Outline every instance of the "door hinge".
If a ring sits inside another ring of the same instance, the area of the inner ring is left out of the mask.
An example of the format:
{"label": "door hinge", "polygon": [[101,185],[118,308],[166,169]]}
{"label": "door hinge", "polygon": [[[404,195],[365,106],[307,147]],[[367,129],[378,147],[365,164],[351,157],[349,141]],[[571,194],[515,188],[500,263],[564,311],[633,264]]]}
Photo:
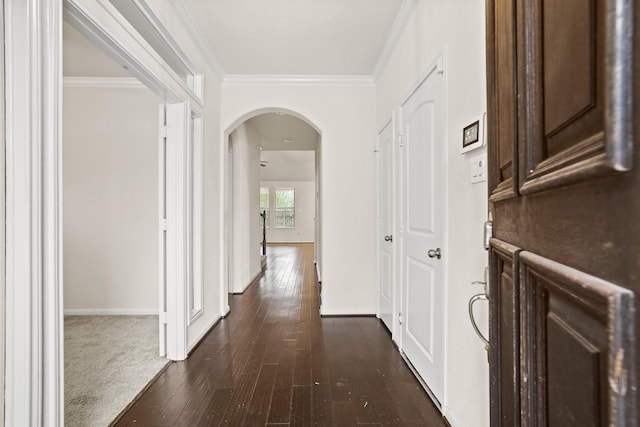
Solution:
{"label": "door hinge", "polygon": [[400,311],[398,314],[399,320],[399,324],[402,325],[402,314]]}
{"label": "door hinge", "polygon": [[166,324],[168,323],[167,318],[167,312],[163,312],[159,313],[159,320],[161,324]]}
{"label": "door hinge", "polygon": [[168,230],[167,219],[161,219],[160,222],[160,228],[162,231],[166,231]]}
{"label": "door hinge", "polygon": [[403,134],[401,133],[399,134],[398,135],[399,146],[400,148],[404,147],[404,141]]}
{"label": "door hinge", "polygon": [[160,136],[165,138],[168,137],[168,126],[164,125],[160,127]]}

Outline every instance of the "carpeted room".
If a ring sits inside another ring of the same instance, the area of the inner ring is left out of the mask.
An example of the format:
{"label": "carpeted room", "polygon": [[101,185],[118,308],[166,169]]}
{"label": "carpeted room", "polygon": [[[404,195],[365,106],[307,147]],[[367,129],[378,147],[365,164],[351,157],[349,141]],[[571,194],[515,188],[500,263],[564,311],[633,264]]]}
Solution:
{"label": "carpeted room", "polygon": [[[127,77],[126,71],[119,69],[124,75],[113,77],[65,75],[63,112],[64,116],[64,207],[63,211],[64,247],[64,276],[65,426],[105,426],[110,424],[144,387],[168,362],[159,355],[158,309],[159,305],[158,170],[158,108],[160,101],[149,89]],[[85,43],[72,30],[65,25],[65,48],[70,43]]]}

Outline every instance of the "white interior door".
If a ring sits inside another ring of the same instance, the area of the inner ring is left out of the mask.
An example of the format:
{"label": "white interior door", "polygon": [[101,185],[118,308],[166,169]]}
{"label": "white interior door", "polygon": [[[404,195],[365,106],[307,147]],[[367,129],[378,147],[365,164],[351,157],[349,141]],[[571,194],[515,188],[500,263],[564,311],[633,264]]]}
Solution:
{"label": "white interior door", "polygon": [[391,332],[393,332],[393,255],[394,251],[393,236],[393,155],[392,151],[393,145],[393,126],[391,120],[378,135],[379,167],[379,219],[380,223],[379,232],[379,273],[380,277],[378,310],[380,318]]}
{"label": "white interior door", "polygon": [[402,243],[402,350],[435,398],[441,403],[443,394],[443,373],[444,359],[443,338],[444,334],[443,307],[444,300],[443,259],[447,252],[443,250],[444,166],[445,87],[442,67],[439,60],[428,75],[412,93],[402,106],[403,209],[401,225]]}

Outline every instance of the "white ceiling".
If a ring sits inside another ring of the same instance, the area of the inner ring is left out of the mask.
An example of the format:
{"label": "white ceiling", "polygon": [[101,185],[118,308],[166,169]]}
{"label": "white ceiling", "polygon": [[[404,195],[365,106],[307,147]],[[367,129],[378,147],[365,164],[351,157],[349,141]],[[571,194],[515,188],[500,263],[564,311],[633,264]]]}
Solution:
{"label": "white ceiling", "polygon": [[381,54],[403,0],[181,0],[226,74],[244,75],[371,75]]}
{"label": "white ceiling", "polygon": [[293,116],[285,114],[265,113],[250,119],[247,122],[252,125],[260,137],[261,142],[261,146],[264,151],[281,150],[293,151],[306,150],[315,150],[319,135],[316,130],[303,121]]}
{"label": "white ceiling", "polygon": [[[218,62],[225,75],[330,76],[371,76],[375,71],[376,64],[381,57],[395,21],[405,0],[175,0],[180,3],[196,25],[196,32],[202,34],[211,52]],[[94,46],[66,22],[64,28],[64,76],[103,77],[130,77],[129,73]]]}
{"label": "white ceiling", "polygon": [[313,181],[315,178],[315,151],[262,151],[260,160],[268,162],[265,167],[260,167],[260,181]]}

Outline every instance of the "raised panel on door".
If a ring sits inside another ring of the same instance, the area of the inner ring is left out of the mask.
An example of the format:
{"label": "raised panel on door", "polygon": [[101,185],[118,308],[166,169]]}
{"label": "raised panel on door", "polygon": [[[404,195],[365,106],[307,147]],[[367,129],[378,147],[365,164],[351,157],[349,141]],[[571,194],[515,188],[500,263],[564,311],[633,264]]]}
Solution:
{"label": "raised panel on door", "polygon": [[487,67],[491,70],[504,70],[499,73],[489,71],[487,95],[489,99],[488,108],[488,118],[490,122],[488,130],[489,145],[493,148],[488,151],[488,160],[492,165],[489,171],[489,190],[493,201],[515,196],[515,186],[517,182],[516,142],[518,137],[517,120],[517,94],[516,87],[517,83],[516,42],[516,5],[515,0],[487,1]]}
{"label": "raised panel on door", "polygon": [[576,426],[586,427],[627,426],[636,421],[635,411],[628,409],[634,405],[635,393],[630,391],[634,386],[634,356],[633,315],[634,294],[629,290],[529,252],[521,252],[522,274],[522,288],[530,305],[523,318],[524,375],[527,375],[528,394],[535,405],[526,415],[530,425],[555,427]]}
{"label": "raised panel on door", "polygon": [[520,192],[525,193],[535,192],[587,179],[594,176],[628,170],[632,163],[630,92],[621,88],[631,83],[633,70],[630,61],[624,60],[631,46],[629,27],[631,16],[631,2],[612,0],[530,0],[523,2],[522,25],[525,30],[521,60],[527,78],[522,80],[521,109],[526,112],[527,119],[520,139],[524,165],[520,170]]}
{"label": "raised panel on door", "polygon": [[[519,410],[521,426],[637,426],[640,321],[636,315],[635,294],[640,291],[640,225],[640,189],[639,154],[640,115],[633,112],[640,95],[640,9],[636,0],[487,0],[487,42],[489,166],[489,214],[493,222],[493,239],[520,249],[520,284],[517,304],[503,276],[504,263],[491,261],[491,299],[491,366],[492,426],[516,424]],[[505,133],[518,135],[513,145],[516,186],[510,194],[501,178],[501,151]],[[499,59],[498,47],[503,36],[515,38],[515,66]],[[514,82],[512,95],[517,101],[516,112],[504,107],[499,83]],[[509,310],[520,319],[520,335],[510,340],[503,330],[511,328]],[[511,354],[520,358],[520,379],[505,368]],[[521,393],[512,393],[510,384]]]}
{"label": "raised panel on door", "polygon": [[496,239],[492,239],[489,255],[492,274],[489,279],[489,294],[493,296],[490,301],[490,308],[491,326],[489,339],[490,343],[490,359],[491,381],[493,382],[491,404],[491,420],[493,425],[511,426],[516,427],[520,425],[520,355],[519,346],[520,328],[519,249]]}

